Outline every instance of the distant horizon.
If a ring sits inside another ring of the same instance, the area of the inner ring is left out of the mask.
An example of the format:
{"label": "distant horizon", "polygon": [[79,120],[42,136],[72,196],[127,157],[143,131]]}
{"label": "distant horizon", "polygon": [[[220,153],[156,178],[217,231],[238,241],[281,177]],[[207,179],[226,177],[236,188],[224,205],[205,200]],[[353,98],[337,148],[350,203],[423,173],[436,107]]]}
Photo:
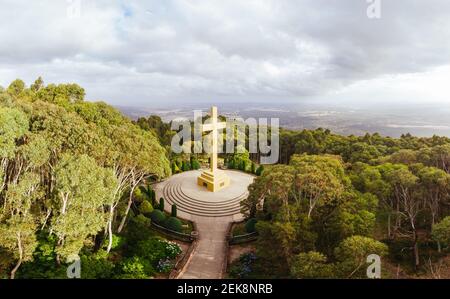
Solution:
{"label": "distant horizon", "polygon": [[112,105],[132,119],[154,115],[160,116],[166,122],[178,117],[193,119],[193,110],[202,109],[205,114],[212,105],[218,106],[219,114],[224,115],[240,116],[244,118],[252,117],[279,118],[281,127],[294,130],[323,128],[328,129],[334,133],[344,135],[360,135],[378,133],[382,135],[397,138],[404,134],[411,134],[418,137],[430,137],[434,135],[450,137],[450,121],[449,117],[450,109],[442,111],[433,107],[419,109],[409,106],[408,109],[394,110],[387,107],[381,107],[376,111],[370,109],[356,108],[347,110],[341,107],[321,106],[316,104],[312,107],[304,104],[302,108],[294,108],[293,106],[265,105],[252,106],[251,102],[244,106],[240,103],[217,104],[213,103],[204,103],[200,104],[192,103],[187,106],[180,106],[176,107],[168,105],[164,107],[138,107],[122,105]]}

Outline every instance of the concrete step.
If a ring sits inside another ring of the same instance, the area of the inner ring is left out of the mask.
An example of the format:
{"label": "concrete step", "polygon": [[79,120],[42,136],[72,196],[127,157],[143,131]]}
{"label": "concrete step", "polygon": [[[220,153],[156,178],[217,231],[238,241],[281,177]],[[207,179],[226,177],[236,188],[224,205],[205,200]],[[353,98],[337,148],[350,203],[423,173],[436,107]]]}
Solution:
{"label": "concrete step", "polygon": [[169,187],[164,190],[165,192],[164,193],[166,197],[170,197],[174,200],[181,203],[181,202],[185,202],[187,204],[191,206],[195,206],[200,208],[208,206],[209,207],[213,207],[217,209],[223,208],[227,208],[231,206],[235,206],[237,205],[239,206],[241,201],[246,198],[246,195],[242,195],[242,196],[234,199],[227,202],[221,203],[202,201],[192,200],[190,199],[192,198],[184,196],[186,195],[181,192],[181,187],[180,189],[174,188]]}
{"label": "concrete step", "polygon": [[176,189],[178,194],[186,198],[187,198],[193,202],[204,203],[206,202],[215,204],[219,205],[222,204],[226,204],[230,202],[235,200],[240,199],[243,197],[247,197],[248,196],[248,192],[243,193],[235,197],[228,200],[218,201],[210,202],[196,199],[184,193],[181,187],[181,184],[179,183],[175,183],[177,184],[170,184],[169,186],[165,186],[172,189]]}
{"label": "concrete step", "polygon": [[204,201],[192,200],[192,198],[187,196],[183,193],[181,188],[173,188],[175,189],[168,188],[169,196],[173,196],[175,198],[180,201],[184,201],[194,206],[198,206],[200,207],[207,206],[219,208],[225,208],[230,206],[239,205],[241,201],[247,197],[248,196],[244,194],[239,197],[232,199],[228,201],[220,202],[212,202]]}
{"label": "concrete step", "polygon": [[236,202],[230,205],[224,206],[217,206],[204,204],[200,205],[191,203],[188,201],[179,197],[166,194],[166,201],[177,204],[177,208],[182,209],[182,208],[186,208],[198,210],[203,211],[223,211],[240,210],[240,202]]}
{"label": "concrete step", "polygon": [[227,201],[211,202],[203,201],[195,199],[190,196],[186,195],[183,191],[180,183],[164,185],[163,191],[163,195],[166,201],[169,205],[176,204],[179,211],[194,215],[201,216],[217,217],[230,216],[241,213],[240,202],[248,196],[247,192],[240,195]]}

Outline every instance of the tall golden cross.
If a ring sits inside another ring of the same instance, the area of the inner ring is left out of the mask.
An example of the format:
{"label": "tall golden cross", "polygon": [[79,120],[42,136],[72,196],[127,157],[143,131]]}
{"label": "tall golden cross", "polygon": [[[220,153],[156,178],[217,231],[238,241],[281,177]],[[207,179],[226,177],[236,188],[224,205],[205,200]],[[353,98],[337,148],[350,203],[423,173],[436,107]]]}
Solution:
{"label": "tall golden cross", "polygon": [[211,118],[211,123],[207,124],[204,124],[202,127],[203,132],[212,131],[212,146],[211,157],[210,168],[212,173],[214,173],[217,168],[218,142],[218,130],[224,129],[226,127],[226,123],[223,122],[221,123],[218,122],[218,118],[217,107],[213,106],[211,109],[211,113],[210,114]]}

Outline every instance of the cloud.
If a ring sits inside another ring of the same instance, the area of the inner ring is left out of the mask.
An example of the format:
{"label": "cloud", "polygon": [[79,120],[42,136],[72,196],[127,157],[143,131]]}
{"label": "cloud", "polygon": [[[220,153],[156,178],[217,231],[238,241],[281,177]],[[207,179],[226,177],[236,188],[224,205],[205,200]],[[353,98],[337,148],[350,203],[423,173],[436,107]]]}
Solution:
{"label": "cloud", "polygon": [[[382,1],[381,19],[368,19],[366,12],[368,4],[365,0],[334,1],[322,0],[272,0],[222,1],[218,0],[140,1],[73,0],[69,1],[43,0],[38,1],[2,0],[0,15],[0,84],[6,85],[18,76],[31,83],[40,74],[49,82],[77,82],[86,87],[89,98],[106,100],[116,104],[150,105],[164,101],[231,99],[236,100],[298,100],[317,97],[340,101],[343,93],[356,100],[361,91],[352,93],[356,86],[364,86],[369,90],[382,86],[388,87],[377,93],[381,97],[392,97],[402,101],[410,93],[397,91],[388,95],[389,85],[396,84],[408,91],[412,80],[390,82],[389,75],[405,79],[408,74],[441,80],[444,73],[439,69],[450,64],[450,3],[445,0],[410,0]],[[445,97],[435,90],[429,95],[445,102]],[[81,3],[79,16],[72,14],[78,10],[77,3]]]}

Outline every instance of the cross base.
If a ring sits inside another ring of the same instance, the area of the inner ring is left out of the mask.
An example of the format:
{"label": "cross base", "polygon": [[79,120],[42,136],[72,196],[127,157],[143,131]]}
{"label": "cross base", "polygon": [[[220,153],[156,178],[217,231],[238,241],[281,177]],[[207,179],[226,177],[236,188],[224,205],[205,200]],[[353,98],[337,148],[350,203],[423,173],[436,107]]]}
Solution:
{"label": "cross base", "polygon": [[230,179],[226,174],[222,172],[217,170],[213,172],[209,170],[207,171],[203,171],[203,172],[197,179],[197,183],[199,186],[206,187],[208,191],[215,192],[225,188],[229,186],[230,184]]}

